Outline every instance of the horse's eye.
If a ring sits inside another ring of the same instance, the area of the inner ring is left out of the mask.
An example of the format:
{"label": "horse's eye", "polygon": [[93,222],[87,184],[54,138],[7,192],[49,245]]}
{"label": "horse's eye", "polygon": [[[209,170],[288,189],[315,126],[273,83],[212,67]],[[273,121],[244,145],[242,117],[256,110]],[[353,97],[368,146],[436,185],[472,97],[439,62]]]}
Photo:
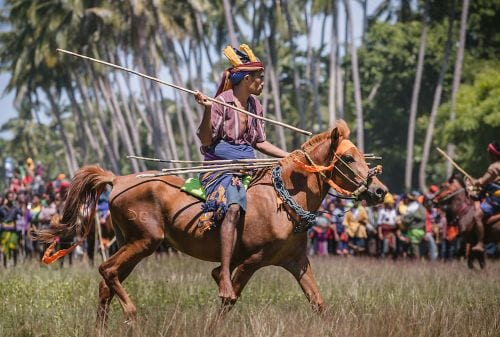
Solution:
{"label": "horse's eye", "polygon": [[349,164],[354,162],[354,158],[352,156],[348,155],[346,155],[345,157],[344,155],[343,161],[344,159],[345,163]]}

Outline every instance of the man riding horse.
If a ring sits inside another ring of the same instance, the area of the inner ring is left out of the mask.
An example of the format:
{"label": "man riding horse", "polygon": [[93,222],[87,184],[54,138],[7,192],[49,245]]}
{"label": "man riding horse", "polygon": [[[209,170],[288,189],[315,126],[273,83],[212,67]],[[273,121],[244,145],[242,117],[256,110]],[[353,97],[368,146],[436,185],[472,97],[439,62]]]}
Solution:
{"label": "man riding horse", "polygon": [[476,207],[475,215],[476,223],[476,230],[478,241],[472,250],[480,252],[484,251],[484,222],[491,216],[500,212],[500,141],[496,141],[489,144],[487,148],[491,164],[489,166],[485,174],[481,177],[477,179],[469,179],[467,183],[469,190],[481,190],[485,198],[481,203],[479,207]]}
{"label": "man riding horse", "polygon": [[[202,144],[201,150],[206,161],[225,159],[255,159],[254,149],[271,156],[280,158],[285,157],[288,153],[266,141],[263,121],[257,119],[222,105],[210,101],[200,92],[196,92],[195,97],[196,101],[204,107],[203,118],[198,130],[198,136]],[[200,179],[208,197],[207,204],[210,197],[223,198],[224,202],[216,205],[212,203],[212,208],[206,207],[205,210],[221,214],[220,218],[212,221],[221,222],[220,238],[221,242],[221,267],[219,277],[219,297],[229,300],[237,299],[231,281],[230,265],[234,248],[236,232],[236,227],[246,210],[246,193],[240,174],[233,172],[203,174]],[[221,82],[216,95],[216,99],[246,110],[263,117],[263,107],[254,95],[260,95],[263,89],[263,74],[264,66],[262,62],[256,58],[251,49],[247,45],[241,44],[240,50],[227,46],[224,50],[224,54],[229,60],[232,66],[224,71]]]}

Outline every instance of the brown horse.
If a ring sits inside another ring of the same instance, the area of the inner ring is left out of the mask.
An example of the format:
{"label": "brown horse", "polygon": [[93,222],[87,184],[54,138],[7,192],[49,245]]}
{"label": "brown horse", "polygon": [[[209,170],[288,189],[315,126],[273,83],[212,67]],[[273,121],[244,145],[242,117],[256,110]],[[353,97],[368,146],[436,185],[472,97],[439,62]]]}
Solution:
{"label": "brown horse", "polygon": [[[250,278],[259,268],[270,265],[280,266],[287,270],[295,277],[312,306],[321,311],[324,307],[324,302],[319,292],[306,252],[306,231],[298,214],[302,214],[302,220],[316,210],[332,185],[340,191],[358,191],[360,199],[366,200],[370,205],[382,202],[387,189],[377,178],[371,175],[362,153],[348,140],[349,130],[344,122],[340,120],[334,128],[313,137],[275,166],[282,168],[281,178],[276,178],[276,170],[266,169],[257,171],[247,192],[248,204],[246,213],[237,227],[237,236],[231,268],[233,272],[232,283],[238,297]],[[128,321],[133,323],[136,313],[136,307],[121,284],[142,259],[153,253],[160,243],[166,239],[178,250],[199,259],[216,262],[220,261],[220,240],[219,227],[204,232],[198,225],[202,201],[179,190],[185,180],[176,176],[168,176],[140,179],[135,175],[119,176],[90,165],[79,170],[73,178],[62,220],[67,226],[57,231],[46,231],[39,233],[39,239],[47,242],[63,232],[88,232],[98,196],[106,184],[111,184],[113,188],[110,197],[110,212],[120,246],[119,250],[98,268],[103,278],[99,286],[98,327],[105,323],[110,302],[116,294]],[[78,214],[83,206],[84,221],[78,221]],[[289,198],[280,198],[278,191],[291,194]],[[282,188],[274,188],[277,180],[282,181]],[[217,268],[211,274],[217,280],[219,274]],[[235,301],[224,308],[233,305]]]}
{"label": "brown horse", "polygon": [[[471,247],[477,243],[477,238],[475,229],[476,223],[474,214],[475,210],[474,202],[468,193],[464,182],[456,176],[452,176],[446,182],[442,184],[440,190],[432,199],[435,205],[443,209],[446,213],[450,222],[458,224],[462,237],[467,246]],[[496,243],[500,242],[500,214],[496,214],[485,221],[483,220],[485,232],[484,235],[485,243],[493,242]],[[477,258],[482,269],[485,265],[484,254],[479,254],[471,252],[467,248],[466,253],[469,268],[473,269],[473,261]]]}

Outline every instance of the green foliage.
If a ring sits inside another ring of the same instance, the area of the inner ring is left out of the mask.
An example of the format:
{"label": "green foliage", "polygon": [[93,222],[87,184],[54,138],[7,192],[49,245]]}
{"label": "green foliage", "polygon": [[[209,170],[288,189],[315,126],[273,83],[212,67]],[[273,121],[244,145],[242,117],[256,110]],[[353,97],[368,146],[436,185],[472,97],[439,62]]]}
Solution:
{"label": "green foliage", "polygon": [[[500,63],[496,61],[475,63],[470,67],[469,72],[473,76],[471,80],[461,85],[457,95],[456,110],[456,120],[452,122],[448,121],[441,129],[442,133],[441,141],[445,144],[451,142],[457,145],[457,160],[470,174],[478,176],[483,174],[488,164],[488,157],[486,153],[486,147],[488,143],[500,139]],[[450,104],[445,104],[440,108],[441,119],[450,114]]]}
{"label": "green foliage", "polygon": [[[421,26],[419,22],[413,22],[391,24],[387,23],[376,23],[369,29],[364,47],[359,49],[364,104],[366,151],[376,153],[383,157],[384,172],[382,179],[394,192],[403,190],[404,166],[406,151],[406,140],[408,129],[408,119],[414,82]],[[431,111],[432,99],[446,40],[446,23],[432,25],[429,29],[418,112],[418,117],[427,114]],[[417,145],[423,143],[426,126],[418,124],[415,137]],[[379,85],[376,95],[371,101],[366,100],[373,87]],[[414,151],[419,157],[421,151]],[[418,165],[418,157],[415,164]]]}

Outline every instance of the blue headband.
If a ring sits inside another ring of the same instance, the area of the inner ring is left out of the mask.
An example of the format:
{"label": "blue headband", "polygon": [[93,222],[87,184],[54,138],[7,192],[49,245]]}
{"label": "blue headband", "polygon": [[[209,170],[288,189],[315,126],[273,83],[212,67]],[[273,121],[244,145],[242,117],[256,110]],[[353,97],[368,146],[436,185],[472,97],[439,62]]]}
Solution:
{"label": "blue headband", "polygon": [[245,76],[251,74],[251,72],[249,71],[239,71],[241,72],[237,72],[230,74],[230,80],[233,86],[234,86],[241,82]]}

